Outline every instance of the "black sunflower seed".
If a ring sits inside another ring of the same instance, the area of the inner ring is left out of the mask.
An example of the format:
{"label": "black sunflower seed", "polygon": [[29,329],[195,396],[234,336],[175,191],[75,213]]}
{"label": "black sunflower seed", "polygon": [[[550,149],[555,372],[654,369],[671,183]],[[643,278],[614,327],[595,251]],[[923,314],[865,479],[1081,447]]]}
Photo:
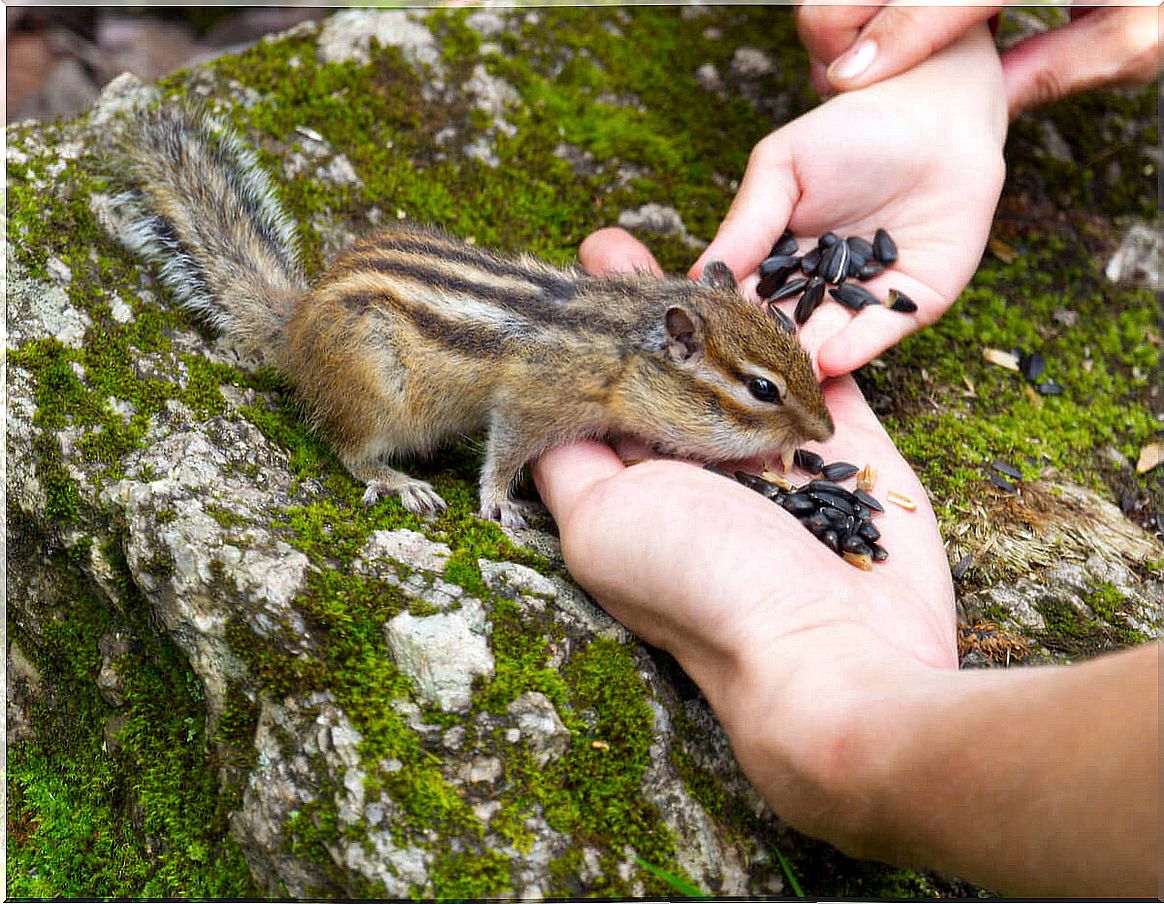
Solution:
{"label": "black sunflower seed", "polygon": [[992,468],[1007,477],[1017,480],[1021,480],[1023,475],[1021,471],[1015,466],[1003,460],[994,460],[991,464]]}
{"label": "black sunflower seed", "polygon": [[808,276],[814,275],[818,268],[823,253],[823,249],[818,246],[805,254],[800,261],[800,265],[803,273]]}
{"label": "black sunflower seed", "polygon": [[915,302],[898,289],[890,289],[887,302],[889,307],[895,311],[905,313],[911,313],[916,312],[918,308]]}
{"label": "black sunflower seed", "polygon": [[1053,381],[1048,381],[1037,384],[1036,388],[1039,393],[1045,395],[1059,395],[1064,392],[1064,388],[1059,384]]}
{"label": "black sunflower seed", "polygon": [[799,325],[803,325],[819,305],[823,299],[825,287],[825,281],[819,276],[813,276],[809,280],[799,301],[794,312],[794,320]]}
{"label": "black sunflower seed", "polygon": [[758,269],[761,277],[766,277],[780,271],[788,273],[800,267],[800,259],[792,255],[788,255],[774,254],[761,262]]}
{"label": "black sunflower seed", "polygon": [[855,275],[858,280],[865,281],[873,278],[885,270],[885,265],[875,260],[867,260],[866,262]]}
{"label": "black sunflower seed", "polygon": [[825,465],[822,469],[822,476],[827,480],[834,482],[844,480],[856,474],[859,469],[856,465],[842,461],[837,461]]}
{"label": "black sunflower seed", "polygon": [[888,265],[896,261],[898,256],[897,246],[886,230],[882,228],[878,228],[875,233],[872,244],[875,259],[883,264]]}
{"label": "black sunflower seed", "polygon": [[772,248],[770,255],[790,255],[795,253],[798,249],[798,244],[794,236],[790,230],[785,230]]}
{"label": "black sunflower seed", "polygon": [[1014,492],[1018,489],[1015,484],[996,474],[992,474],[988,475],[991,483],[999,489],[1005,492]]}
{"label": "black sunflower seed", "polygon": [[857,529],[857,534],[868,542],[874,542],[880,539],[881,534],[878,528],[870,521],[862,521]]}
{"label": "black sunflower seed", "polygon": [[862,504],[866,506],[874,512],[883,513],[885,510],[884,506],[874,497],[870,494],[862,490],[856,490],[853,494]]}
{"label": "black sunflower seed", "polygon": [[840,541],[839,536],[835,530],[827,529],[819,535],[819,539],[828,546],[835,552],[840,552]]}
{"label": "black sunflower seed", "polygon": [[818,454],[805,449],[797,449],[794,453],[793,460],[795,465],[809,474],[820,474],[824,463],[823,458]]}
{"label": "black sunflower seed", "polygon": [[731,474],[716,465],[708,463],[703,466],[704,470],[720,475],[724,477],[732,478]]}
{"label": "black sunflower seed", "polygon": [[818,490],[809,490],[808,494],[822,504],[822,506],[828,506],[839,510],[847,515],[852,515],[855,517],[855,507],[853,503],[838,495]]}
{"label": "black sunflower seed", "polygon": [[817,507],[817,502],[807,495],[796,493],[790,493],[782,497],[779,504],[787,511],[795,516],[808,515],[816,511]]}
{"label": "black sunflower seed", "polygon": [[956,581],[961,581],[969,570],[973,560],[971,555],[967,554],[960,559],[951,569],[951,576]]}
{"label": "black sunflower seed", "polygon": [[839,284],[846,278],[849,256],[848,245],[844,242],[836,241],[828,250],[822,258],[819,270],[820,275],[830,284]]}
{"label": "black sunflower seed", "polygon": [[820,537],[825,531],[829,530],[829,525],[827,520],[819,511],[802,520],[803,525],[812,532],[816,536]]}
{"label": "black sunflower seed", "polygon": [[875,257],[873,245],[870,242],[859,236],[848,236],[846,241],[852,254],[860,257],[867,261]]}
{"label": "black sunflower seed", "polygon": [[853,284],[844,284],[829,289],[830,295],[845,307],[853,311],[859,311],[865,307],[879,304],[878,300],[868,290],[861,286]]}
{"label": "black sunflower seed", "polygon": [[855,278],[863,268],[867,262],[866,258],[855,253],[850,248],[846,274],[846,278]]}
{"label": "black sunflower seed", "polygon": [[1019,368],[1024,377],[1029,381],[1035,381],[1044,371],[1047,363],[1045,357],[1038,351],[1027,354],[1022,354],[1019,359]]}
{"label": "black sunflower seed", "polygon": [[810,481],[805,488],[806,490],[832,494],[844,499],[852,503],[858,501],[858,497],[852,492],[833,481],[825,479],[815,479]]}
{"label": "black sunflower seed", "polygon": [[828,231],[818,238],[818,247],[824,249],[828,249],[838,242],[838,236],[832,231]]}
{"label": "black sunflower seed", "polygon": [[774,489],[775,485],[760,477],[743,471],[735,471],[735,477],[738,482],[755,491],[764,495],[768,495],[770,491]]}
{"label": "black sunflower seed", "polygon": [[771,303],[768,307],[768,312],[786,332],[796,333],[796,326],[788,315],[782,309]]}
{"label": "black sunflower seed", "polygon": [[859,554],[871,554],[871,549],[861,537],[849,535],[841,540],[841,548],[843,552],[847,552]]}
{"label": "black sunflower seed", "polygon": [[872,543],[871,546],[871,555],[874,562],[884,562],[888,557],[888,551],[883,547],[876,543]]}
{"label": "black sunflower seed", "polygon": [[[759,293],[770,302],[774,302],[795,296],[804,290],[809,281],[807,278],[797,278],[788,281],[781,286],[774,290],[769,294]],[[763,286],[763,280],[757,287],[758,292]]]}

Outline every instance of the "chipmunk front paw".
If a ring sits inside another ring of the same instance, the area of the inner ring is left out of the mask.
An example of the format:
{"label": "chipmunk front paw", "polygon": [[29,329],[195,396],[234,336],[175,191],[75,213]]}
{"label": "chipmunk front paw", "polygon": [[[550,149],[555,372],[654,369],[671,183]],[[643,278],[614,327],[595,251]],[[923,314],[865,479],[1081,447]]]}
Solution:
{"label": "chipmunk front paw", "polygon": [[526,529],[528,525],[525,519],[521,513],[523,506],[515,501],[508,500],[497,503],[482,503],[480,515],[483,519],[497,521],[505,528],[517,530]]}
{"label": "chipmunk front paw", "polygon": [[424,516],[436,515],[448,507],[443,499],[428,482],[420,481],[412,481],[403,485],[381,482],[372,482],[368,484],[362,499],[364,506],[370,506],[383,497],[398,495],[403,506],[409,512]]}

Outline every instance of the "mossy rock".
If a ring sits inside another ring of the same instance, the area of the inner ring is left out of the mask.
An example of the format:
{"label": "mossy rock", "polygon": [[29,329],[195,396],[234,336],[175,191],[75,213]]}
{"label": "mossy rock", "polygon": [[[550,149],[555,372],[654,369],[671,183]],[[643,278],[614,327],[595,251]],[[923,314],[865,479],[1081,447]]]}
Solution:
{"label": "mossy rock", "polygon": [[[99,153],[107,115],[135,91],[121,81],[79,122],[8,129],[9,547],[29,551],[28,564],[9,568],[10,661],[30,662],[43,686],[18,701],[30,731],[9,750],[8,890],[12,896],[668,896],[692,884],[713,895],[787,895],[789,870],[810,896],[966,894],[955,881],[851,860],[790,830],[758,803],[705,704],[668,659],[632,640],[567,579],[548,518],[514,535],[473,516],[478,447],[467,441],[417,467],[450,504],[440,518],[420,520],[391,500],[363,508],[361,490],[309,428],[278,375],[255,370],[186,313],[102,226],[103,199],[120,188]],[[651,202],[672,207],[683,230],[644,237],[667,269],[682,270],[722,217],[754,142],[813,103],[789,12],[766,8],[346,12],[170,78],[158,87],[167,100],[195,97],[234,124],[258,153],[297,224],[311,275],[351,239],[398,215],[434,223],[479,243],[567,262],[585,234]],[[1061,526],[1096,500],[1161,508],[1160,488],[1133,473],[1126,460],[1153,435],[1154,301],[1147,292],[1107,284],[1101,270],[1126,216],[1144,216],[1141,174],[1117,191],[1078,191],[1091,150],[1078,144],[1075,167],[1036,155],[1022,126],[1010,148],[1012,177],[995,232],[1020,254],[1010,263],[988,256],[964,297],[940,324],[886,354],[858,377],[930,490],[953,556],[974,555],[968,590],[1039,576],[1051,557],[1087,557],[1086,539]],[[1132,546],[1104,552],[1124,570],[1097,570],[1079,608],[1046,610],[1073,654],[1147,640],[1136,602],[1162,557],[1158,541],[1133,532]],[[390,644],[428,619],[445,619],[480,655],[471,666],[442,650],[470,702],[454,706],[427,674],[406,672]],[[1017,379],[982,362],[981,345],[1041,347],[1067,393],[1035,402]],[[1133,159],[1155,118],[1152,92],[1095,96],[1047,111],[1055,120],[1119,106]],[[1042,487],[1016,500],[990,491],[983,465],[1005,456]],[[106,664],[99,644],[112,629],[132,635],[132,653]],[[999,539],[1024,534],[1046,539],[1027,557],[1001,554]],[[100,691],[103,668],[126,692],[112,703]],[[732,66],[740,47],[761,54],[765,67]],[[722,94],[701,86],[697,71],[716,66]],[[1076,508],[1053,504],[1065,487]]]}

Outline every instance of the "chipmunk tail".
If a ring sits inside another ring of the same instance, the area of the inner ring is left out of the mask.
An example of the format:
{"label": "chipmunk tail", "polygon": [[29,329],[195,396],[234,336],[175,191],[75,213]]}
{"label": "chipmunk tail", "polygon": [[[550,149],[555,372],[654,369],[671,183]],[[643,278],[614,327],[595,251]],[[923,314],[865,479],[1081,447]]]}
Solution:
{"label": "chipmunk tail", "polygon": [[155,265],[161,280],[184,305],[234,341],[239,351],[263,364],[278,365],[285,342],[286,324],[294,307],[307,291],[292,223],[278,201],[273,185],[252,151],[233,133],[204,112],[182,108],[165,107],[137,113],[117,139],[118,157],[132,188],[112,200],[121,224],[120,240]]}

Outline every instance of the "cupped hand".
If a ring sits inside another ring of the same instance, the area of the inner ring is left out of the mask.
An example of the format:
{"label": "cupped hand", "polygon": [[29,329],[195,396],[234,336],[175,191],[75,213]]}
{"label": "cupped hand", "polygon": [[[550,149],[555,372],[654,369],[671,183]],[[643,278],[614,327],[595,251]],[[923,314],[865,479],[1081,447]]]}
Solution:
{"label": "cupped hand", "polygon": [[984,28],[911,72],[861,91],[841,94],[767,136],[754,148],[737,195],[714,240],[691,269],[694,277],[709,260],[725,261],[753,299],[758,265],[787,226],[807,251],[824,231],[871,238],[878,227],[886,228],[899,248],[899,261],[865,286],[882,300],[895,287],[918,304],[917,313],[905,314],[870,306],[855,315],[830,299],[818,308],[801,331],[801,339],[824,377],[851,372],[912,332],[940,318],[972,276],[984,249],[1005,173],[1001,151],[1006,129],[997,59]]}
{"label": "cupped hand", "polygon": [[[533,466],[537,488],[558,524],[567,568],[613,616],[646,641],[671,652],[702,689],[729,731],[742,765],[769,794],[774,772],[788,777],[820,767],[820,749],[830,747],[862,709],[862,700],[875,689],[867,676],[893,673],[900,668],[956,668],[953,592],[944,550],[926,493],[865,402],[851,377],[829,381],[823,389],[836,425],[836,437],[815,449],[827,459],[872,464],[879,472],[873,495],[883,499],[891,488],[917,502],[916,512],[890,505],[875,520],[890,558],[867,572],[850,565],[818,541],[785,510],[754,491],[690,462],[652,459],[627,468],[610,447],[584,441],[550,450]],[[580,250],[583,263],[591,271],[656,268],[647,251],[624,231],[605,230],[590,237]],[[780,738],[785,750],[748,751],[749,721],[790,719],[797,727]],[[780,814],[791,819],[810,805],[792,787],[779,799]]]}

